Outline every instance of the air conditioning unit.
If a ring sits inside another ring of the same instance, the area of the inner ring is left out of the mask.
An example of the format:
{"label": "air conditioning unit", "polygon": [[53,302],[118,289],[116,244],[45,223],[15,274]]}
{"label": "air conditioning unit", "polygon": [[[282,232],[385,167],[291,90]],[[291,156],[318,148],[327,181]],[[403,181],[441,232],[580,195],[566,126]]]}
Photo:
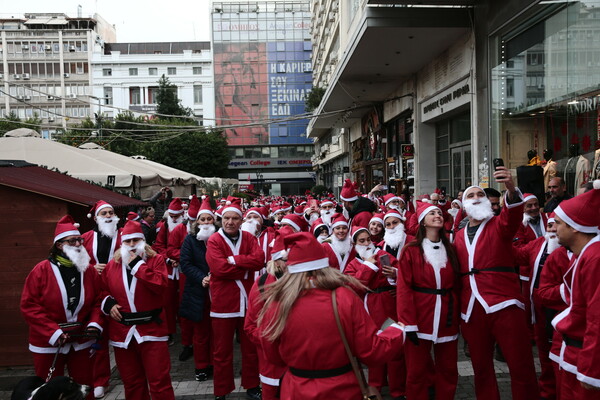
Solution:
{"label": "air conditioning unit", "polygon": [[68,73],[64,73],[63,76],[65,78],[69,78],[70,76],[70,74]]}
{"label": "air conditioning unit", "polygon": [[22,48],[22,50],[26,51],[29,50],[29,46],[27,45],[23,45]]}
{"label": "air conditioning unit", "polygon": [[47,100],[53,100],[56,98],[54,96],[50,95],[48,95],[47,98]]}
{"label": "air conditioning unit", "polygon": [[69,48],[69,52],[75,52],[76,49],[74,45],[70,45]]}
{"label": "air conditioning unit", "polygon": [[48,117],[48,122],[53,122],[55,121],[55,117],[51,116]]}
{"label": "air conditioning unit", "polygon": [[46,51],[51,51],[52,49],[51,45],[45,45],[44,47]]}
{"label": "air conditioning unit", "polygon": [[29,80],[30,78],[30,74],[28,73],[24,73],[23,75],[23,79],[25,80]]}
{"label": "air conditioning unit", "polygon": [[77,98],[77,94],[73,93],[71,93],[69,97],[74,99]]}
{"label": "air conditioning unit", "polygon": [[14,79],[16,80],[21,79],[21,75],[19,74],[14,74],[12,75],[13,79]]}
{"label": "air conditioning unit", "polygon": [[16,97],[18,98],[17,99],[21,101],[25,100],[25,96],[21,95],[20,95]]}
{"label": "air conditioning unit", "polygon": [[31,100],[31,96],[27,95],[25,97],[24,95],[24,100],[29,101]]}

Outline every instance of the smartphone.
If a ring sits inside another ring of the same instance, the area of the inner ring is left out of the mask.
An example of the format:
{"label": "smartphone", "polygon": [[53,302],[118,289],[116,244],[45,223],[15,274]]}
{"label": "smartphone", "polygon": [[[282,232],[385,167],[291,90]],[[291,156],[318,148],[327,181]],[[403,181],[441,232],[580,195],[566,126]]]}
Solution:
{"label": "smartphone", "polygon": [[497,167],[502,166],[504,166],[504,163],[502,158],[496,158],[492,160],[494,161],[493,162],[494,170],[497,170]]}
{"label": "smartphone", "polygon": [[397,322],[388,317],[384,322],[381,327],[380,329],[383,331],[392,325],[396,323]]}
{"label": "smartphone", "polygon": [[387,267],[391,266],[390,259],[389,260],[389,255],[385,254],[382,254],[379,258],[380,264],[383,266],[387,266]]}

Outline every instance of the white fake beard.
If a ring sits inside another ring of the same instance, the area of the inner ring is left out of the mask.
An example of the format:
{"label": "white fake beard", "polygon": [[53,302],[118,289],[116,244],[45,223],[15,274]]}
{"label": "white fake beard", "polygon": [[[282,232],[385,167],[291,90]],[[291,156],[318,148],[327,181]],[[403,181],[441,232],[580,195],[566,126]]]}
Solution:
{"label": "white fake beard", "polygon": [[192,233],[192,226],[195,221],[191,220],[188,220],[187,224],[186,225],[187,229],[187,233],[190,234]]}
{"label": "white fake beard", "polygon": [[199,225],[199,230],[197,234],[196,235],[197,240],[206,242],[209,238],[216,230],[214,225],[212,224],[207,224],[205,225]]}
{"label": "white fake beard", "polygon": [[[481,198],[479,199],[468,199],[464,201],[464,207],[467,214],[470,218],[478,221],[482,221],[495,216],[491,207],[491,203],[488,198]],[[474,203],[478,202],[478,204]]]}
{"label": "white fake beard", "polygon": [[[121,245],[120,252],[122,263],[122,265],[126,267],[131,260],[129,253],[133,249],[135,252],[136,256],[141,256],[145,260],[145,247],[146,243],[143,239],[134,246],[128,246],[124,244]],[[127,262],[124,260],[128,260]]]}
{"label": "white fake beard", "polygon": [[548,232],[545,234],[545,238],[547,243],[547,253],[550,254],[561,246],[558,241],[558,238],[555,232]]}
{"label": "white fake beard", "polygon": [[448,212],[454,219],[457,216],[460,210],[461,209],[455,208],[450,208],[449,210],[448,208]]}
{"label": "white fake beard", "polygon": [[347,236],[345,240],[341,241],[334,235],[332,235],[331,245],[335,252],[341,255],[345,255],[349,253],[352,247],[351,239],[349,235]]}
{"label": "white fake beard", "polygon": [[522,223],[525,228],[532,219],[533,219],[529,214],[525,213],[523,215]]}
{"label": "white fake beard", "polygon": [[393,209],[397,211],[400,211],[400,207],[399,205],[395,205],[391,204],[386,208],[391,209]]}
{"label": "white fake beard", "polygon": [[83,273],[89,265],[91,259],[85,248],[82,246],[77,247],[64,244],[62,250],[69,260],[71,260],[79,272]]}
{"label": "white fake beard", "polygon": [[368,246],[356,244],[354,247],[356,251],[362,260],[366,260],[370,258],[375,254],[376,250],[375,246],[372,244],[368,245]]}
{"label": "white fake beard", "polygon": [[333,213],[331,210],[320,210],[320,215],[324,223],[329,226],[331,225],[331,221]]}
{"label": "white fake beard", "polygon": [[313,212],[313,213],[310,214],[308,220],[309,225],[312,225],[319,217],[319,215]]}
{"label": "white fake beard", "polygon": [[386,227],[385,232],[383,239],[386,245],[391,247],[393,249],[398,249],[402,245],[403,245],[406,239],[406,234],[405,229],[403,224],[399,224],[394,228],[390,229]]}
{"label": "white fake beard", "polygon": [[343,211],[342,212],[343,216],[347,219],[350,219],[350,216],[348,210],[344,207],[342,207]]}
{"label": "white fake beard", "polygon": [[[422,244],[424,255],[425,260],[436,269],[440,269],[445,267],[447,263],[448,259],[446,251],[444,244],[440,241],[435,243],[424,237]],[[433,247],[439,247],[436,249]]]}
{"label": "white fake beard", "polygon": [[319,243],[322,243],[330,236],[326,235],[320,235],[317,237],[316,238]]}
{"label": "white fake beard", "polygon": [[110,238],[114,238],[117,232],[117,223],[119,222],[119,218],[115,216],[109,218],[97,216],[97,223],[98,229],[102,235]]}
{"label": "white fake beard", "polygon": [[245,231],[251,233],[255,237],[258,231],[258,221],[254,219],[249,219],[251,220],[244,221],[241,226],[242,231]]}
{"label": "white fake beard", "polygon": [[183,219],[183,217],[182,215],[175,219],[175,220],[170,216],[167,217],[167,221],[169,232],[172,232],[175,227],[181,223],[182,223]]}

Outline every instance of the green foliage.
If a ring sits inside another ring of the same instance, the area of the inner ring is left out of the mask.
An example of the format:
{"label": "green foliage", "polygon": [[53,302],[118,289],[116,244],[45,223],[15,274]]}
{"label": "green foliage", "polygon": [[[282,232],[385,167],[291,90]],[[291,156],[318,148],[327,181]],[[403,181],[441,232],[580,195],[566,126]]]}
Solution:
{"label": "green foliage", "polygon": [[28,128],[36,131],[40,133],[40,125],[42,121],[36,112],[33,117],[27,118],[24,122],[12,111],[6,118],[0,121],[0,136],[4,136],[5,133],[12,130],[20,128]]}
{"label": "green foliage", "polygon": [[319,196],[323,194],[323,193],[327,191],[327,188],[323,185],[315,185],[311,190],[312,195],[315,196]]}
{"label": "green foliage", "polygon": [[[182,106],[181,101],[177,96],[177,86],[169,81],[169,79],[163,74],[158,82],[159,86],[157,94],[157,114],[164,114],[158,116],[160,120],[170,119],[170,118],[162,115],[188,116],[192,116],[192,109]],[[190,117],[189,122],[194,121]]]}
{"label": "green foliage", "polygon": [[325,88],[318,87],[314,86],[310,91],[307,96],[305,103],[305,108],[306,112],[312,112],[318,108],[324,95],[326,90]]}

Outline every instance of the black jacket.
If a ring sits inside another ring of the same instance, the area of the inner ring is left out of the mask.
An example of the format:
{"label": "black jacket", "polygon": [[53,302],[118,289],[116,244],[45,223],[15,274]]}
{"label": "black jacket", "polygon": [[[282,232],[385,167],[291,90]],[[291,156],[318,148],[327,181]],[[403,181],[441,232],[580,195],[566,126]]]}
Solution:
{"label": "black jacket", "polygon": [[374,202],[369,199],[365,197],[360,196],[355,202],[352,209],[349,213],[350,218],[354,217],[360,213],[366,211],[372,213],[376,211],[377,207]]}
{"label": "black jacket", "polygon": [[208,288],[202,287],[202,281],[209,273],[209,268],[205,258],[206,254],[206,246],[204,242],[196,239],[195,235],[189,234],[186,237],[181,248],[180,257],[180,265],[182,273],[186,276],[186,280],[179,310],[179,314],[183,317],[196,322],[202,321],[203,317],[204,308],[208,303]]}

